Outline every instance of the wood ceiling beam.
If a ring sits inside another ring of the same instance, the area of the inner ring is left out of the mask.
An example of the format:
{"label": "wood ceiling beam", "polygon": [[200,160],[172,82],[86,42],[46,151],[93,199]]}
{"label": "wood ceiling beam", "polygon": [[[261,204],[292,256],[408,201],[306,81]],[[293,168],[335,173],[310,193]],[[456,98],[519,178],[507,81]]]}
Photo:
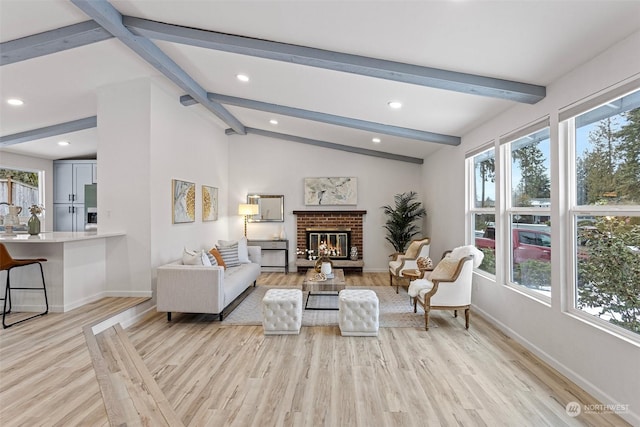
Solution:
{"label": "wood ceiling beam", "polygon": [[208,99],[205,90],[174,61],[147,38],[135,35],[124,26],[122,16],[107,0],[70,0],[76,6],[155,68],[168,78],[175,84],[190,95],[239,134],[245,134],[244,126],[240,121],[221,105]]}
{"label": "wood ceiling beam", "polygon": [[0,43],[0,66],[6,65],[30,59],[63,51],[113,38],[111,34],[94,21],[90,20],[13,40]]}
{"label": "wood ceiling beam", "polygon": [[0,137],[0,147],[4,147],[25,142],[78,131],[91,128],[95,128],[97,125],[97,116],[93,116],[41,128],[4,136]]}
{"label": "wood ceiling beam", "polygon": [[[215,101],[222,104],[262,111],[340,126],[411,139],[456,146],[462,142],[460,137],[377,123],[314,111],[313,111],[236,97],[212,93],[207,93],[208,97],[211,101]],[[183,95],[180,99],[181,103],[186,106],[192,105],[198,102],[188,95]]]}
{"label": "wood ceiling beam", "polygon": [[[272,138],[311,145],[319,147],[337,150],[364,155],[386,159],[394,160],[416,164],[423,164],[424,160],[420,158],[393,154],[385,152],[362,148],[338,144],[314,139],[307,138],[286,134],[249,127],[245,127],[246,133],[251,134],[259,135]],[[232,129],[228,129],[224,132],[228,135],[232,135],[236,134]]]}
{"label": "wood ceiling beam", "polygon": [[122,23],[135,34],[153,39],[246,55],[373,77],[463,93],[509,100],[522,103],[535,104],[546,96],[546,87],[520,82],[391,61],[296,45],[234,35],[158,22],[124,15]]}

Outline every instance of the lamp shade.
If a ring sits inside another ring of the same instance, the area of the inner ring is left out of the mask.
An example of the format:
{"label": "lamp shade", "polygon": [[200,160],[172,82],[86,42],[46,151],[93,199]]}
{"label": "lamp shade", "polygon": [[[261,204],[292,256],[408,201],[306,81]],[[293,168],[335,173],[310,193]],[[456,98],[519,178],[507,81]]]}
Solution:
{"label": "lamp shade", "polygon": [[249,216],[256,215],[259,213],[259,205],[255,204],[239,204],[238,210],[238,214],[241,215]]}

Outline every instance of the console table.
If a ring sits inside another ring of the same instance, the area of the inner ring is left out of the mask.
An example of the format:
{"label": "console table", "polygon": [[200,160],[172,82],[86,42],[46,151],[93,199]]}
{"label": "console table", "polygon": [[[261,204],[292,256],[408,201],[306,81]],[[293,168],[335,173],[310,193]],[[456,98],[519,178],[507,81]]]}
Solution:
{"label": "console table", "polygon": [[262,267],[273,267],[284,268],[285,273],[289,273],[289,257],[288,240],[284,239],[248,239],[247,242],[248,246],[260,246],[263,251],[284,251],[284,265],[262,265]]}

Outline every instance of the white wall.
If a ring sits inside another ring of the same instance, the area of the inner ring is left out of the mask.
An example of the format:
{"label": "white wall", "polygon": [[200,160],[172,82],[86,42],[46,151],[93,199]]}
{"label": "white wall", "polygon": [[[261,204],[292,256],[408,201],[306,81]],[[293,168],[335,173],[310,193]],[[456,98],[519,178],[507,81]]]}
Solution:
{"label": "white wall", "polygon": [[[586,323],[564,312],[562,308],[561,297],[566,290],[562,251],[553,251],[553,295],[550,307],[512,289],[477,275],[473,296],[474,310],[479,311],[498,325],[510,336],[515,338],[604,403],[628,404],[630,412],[620,414],[633,424],[640,425],[640,349],[638,345]],[[556,132],[558,111],[564,107],[621,82],[640,76],[640,32],[630,37],[547,87],[547,98],[534,105],[520,105],[504,113],[464,136],[462,147],[442,149],[427,159],[423,178],[428,196],[426,204],[430,214],[430,228],[436,250],[464,243],[465,203],[464,155],[469,151],[549,114],[551,119],[552,146],[557,148],[552,153],[552,166],[557,166],[565,147],[558,147]],[[559,224],[557,205],[564,203],[555,187],[552,191],[552,200],[555,205],[552,223]],[[564,240],[563,230],[557,226],[552,231],[552,241],[559,242]],[[555,181],[564,177],[552,176]]]}
{"label": "white wall", "polygon": [[98,91],[98,148],[97,159],[99,171],[98,176],[98,227],[101,232],[126,232],[126,237],[107,239],[107,294],[115,296],[151,296],[150,233],[150,197],[151,185],[149,173],[150,167],[150,110],[151,88],[149,81],[137,80],[104,87]]}
{"label": "white wall", "polygon": [[[33,172],[44,171],[44,188],[45,210],[42,226],[41,231],[53,231],[53,162],[50,160],[4,152],[0,152],[0,168],[25,170]],[[20,216],[25,215],[24,211]],[[6,202],[6,200],[0,200],[2,202]]]}
{"label": "white wall", "polygon": [[[229,164],[228,157],[228,144],[224,129],[217,126],[211,121],[211,113],[197,114],[195,110],[201,106],[185,107],[180,104],[177,96],[163,91],[158,85],[152,93],[151,174],[151,254],[153,267],[181,258],[184,247],[196,249],[211,249],[219,239],[228,239],[228,219],[226,215]],[[173,178],[196,183],[196,219],[194,223],[172,224],[171,201],[171,182]],[[218,188],[219,206],[219,219],[215,221],[202,222],[202,185]]]}
{"label": "white wall", "polygon": [[[202,115],[181,105],[175,93],[167,93],[164,87],[145,79],[103,87],[98,94],[98,159],[100,171],[98,187],[99,231],[124,231],[127,237],[108,239],[107,256],[107,272],[108,294],[123,296],[150,295],[155,286],[155,267],[180,258],[184,248],[211,248],[218,238],[227,238],[227,222],[223,211],[219,221],[202,223],[201,218],[201,184],[219,187],[221,207],[226,205],[227,171],[227,153],[225,132]],[[171,179],[179,179],[196,183],[196,222],[184,224],[172,224]]]}
{"label": "white wall", "polygon": [[[349,210],[367,210],[364,220],[364,271],[387,271],[389,258],[394,249],[385,239],[383,206],[394,203],[394,194],[414,190],[420,194],[421,165],[367,156],[253,135],[229,136],[229,163],[233,165],[229,171],[229,195],[230,237],[235,238],[243,235],[243,218],[236,215],[238,203],[246,203],[247,193],[283,194],[285,206],[285,232],[290,241],[290,268],[295,267],[295,232],[296,220],[291,211],[298,210],[342,209]],[[331,177],[349,176],[358,178],[358,204],[354,206],[341,206],[321,207],[304,205],[303,182],[304,177]],[[274,234],[278,234],[283,223],[248,223],[248,238],[271,238]]]}

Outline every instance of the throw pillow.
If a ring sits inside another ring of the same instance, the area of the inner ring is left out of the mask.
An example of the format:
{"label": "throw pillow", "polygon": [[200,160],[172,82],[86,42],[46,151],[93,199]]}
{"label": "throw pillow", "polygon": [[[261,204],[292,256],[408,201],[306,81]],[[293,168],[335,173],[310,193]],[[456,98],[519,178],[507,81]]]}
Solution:
{"label": "throw pillow", "polygon": [[206,254],[209,260],[211,266],[217,266],[218,264],[216,259],[214,255],[210,252],[206,252]]}
{"label": "throw pillow", "polygon": [[237,241],[233,241],[219,240],[217,245],[224,247],[233,246],[231,245],[237,244],[238,248],[238,258],[240,263],[249,263],[251,262],[249,258],[247,245],[247,241],[246,237],[243,237]]}
{"label": "throw pillow", "polygon": [[211,262],[206,251],[202,250],[200,251],[202,263],[203,266],[212,266]]}
{"label": "throw pillow", "polygon": [[202,260],[202,255],[200,252],[184,248],[182,259],[183,266],[184,265],[203,265]]}
{"label": "throw pillow", "polygon": [[215,257],[218,266],[226,267],[225,263],[220,253],[216,248],[213,248],[208,252]]}
{"label": "throw pillow", "polygon": [[228,267],[232,267],[239,266],[240,262],[238,256],[238,246],[237,242],[230,246],[226,246],[216,245],[216,247],[221,256],[224,261],[224,264]]}

